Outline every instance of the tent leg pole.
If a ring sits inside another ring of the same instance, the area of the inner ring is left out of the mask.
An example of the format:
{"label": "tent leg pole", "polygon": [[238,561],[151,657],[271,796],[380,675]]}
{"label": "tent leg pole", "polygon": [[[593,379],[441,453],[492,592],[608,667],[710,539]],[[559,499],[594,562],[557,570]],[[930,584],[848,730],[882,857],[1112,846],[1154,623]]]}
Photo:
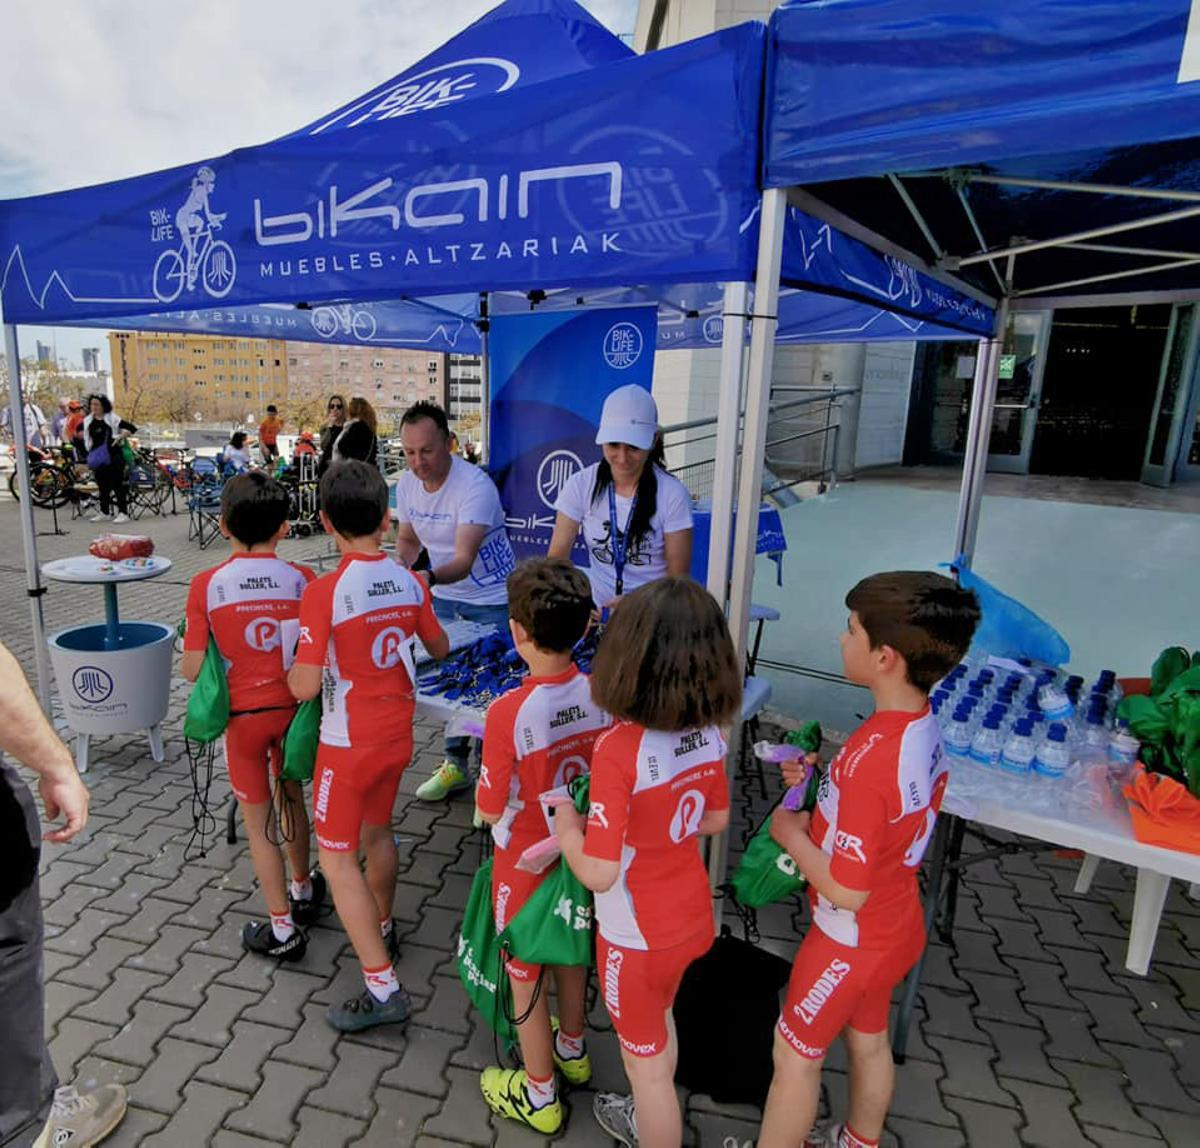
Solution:
{"label": "tent leg pole", "polygon": [[27,440],[24,418],[24,409],[18,339],[16,325],[4,324],[4,341],[9,373],[10,408],[18,486],[22,494],[19,504],[26,572],[27,592],[29,602],[38,698],[47,717],[51,714],[50,672],[42,603],[43,589],[38,558],[32,500],[29,495],[31,488],[28,454],[24,447]]}
{"label": "tent leg pole", "polygon": [[483,291],[480,298],[481,380],[480,443],[481,455],[480,459],[481,465],[486,465],[490,459],[490,333],[489,294]]}
{"label": "tent leg pole", "polygon": [[[745,663],[755,556],[776,333],[783,242],[787,205],[786,193],[780,189],[768,189],[763,193],[749,360],[746,385],[745,415],[740,470],[735,508],[740,510],[736,520],[729,615],[729,623],[740,665]],[[724,882],[727,858],[727,832],[713,838],[709,856],[710,883],[714,888]]]}
{"label": "tent leg pole", "polygon": [[726,604],[728,593],[734,498],[737,476],[738,434],[740,418],[745,355],[745,323],[748,307],[750,285],[744,282],[726,283],[724,292],[722,353],[711,508],[711,529],[707,570],[707,589],[722,606]]}
{"label": "tent leg pole", "polygon": [[[997,308],[993,339],[981,342],[973,384],[959,505],[954,538],[954,558],[969,570],[973,561],[984,489],[1001,354],[1003,349],[1010,307],[1010,295],[1006,292]],[[1007,262],[1007,287],[1010,292],[1016,259],[1011,255]]]}

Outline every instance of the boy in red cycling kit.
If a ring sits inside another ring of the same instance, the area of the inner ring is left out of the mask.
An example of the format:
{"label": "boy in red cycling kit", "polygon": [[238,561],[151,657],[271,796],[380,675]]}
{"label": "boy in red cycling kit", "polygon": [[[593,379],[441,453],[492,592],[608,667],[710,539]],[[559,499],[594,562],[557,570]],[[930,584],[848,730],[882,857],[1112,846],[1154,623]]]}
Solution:
{"label": "boy in red cycling kit", "polygon": [[603,997],[618,1037],[633,1098],[601,1093],[594,1101],[594,1116],[609,1135],[632,1148],[680,1148],[683,1124],[673,1081],[678,1053],[671,1009],[687,965],[708,951],[714,940],[714,907],[697,836],[721,832],[729,821],[729,795],[724,762],[726,747],[720,728],[734,720],[741,706],[741,673],[722,611],[712,597],[688,578],[660,578],[626,596],[614,614],[592,665],[592,696],[618,723],[595,743],[587,825],[570,805],[555,810],[555,826],[566,861],[583,884],[596,892],[597,966]]}
{"label": "boy in red cycling kit", "polygon": [[[980,616],[975,596],[941,575],[922,572],[896,572],[864,578],[846,597],[850,622],[840,641],[846,678],[871,690],[877,711],[850,737],[822,780],[814,813],[794,813],[778,807],[770,829],[808,881],[814,921],[797,954],[775,1038],[775,1071],[758,1143],[761,1148],[798,1148],[807,1143],[846,1148],[875,1148],[881,1137],[894,1086],[894,1069],[886,1031],[892,991],[917,961],[926,941],[916,874],[931,836],[947,779],[939,729],[928,706],[928,691],[965,655]],[[849,1063],[849,1110],[845,1122],[810,1138],[819,1103],[821,1067],[829,1045],[840,1032],[845,1038]]]}
{"label": "boy in red cycling kit", "polygon": [[[596,736],[610,724],[607,714],[592,700],[589,679],[572,664],[572,651],[587,629],[592,609],[590,584],[586,576],[564,559],[542,558],[522,563],[507,579],[510,625],[516,647],[531,673],[521,685],[493,703],[488,710],[476,802],[480,818],[491,826],[495,847],[493,855],[493,902],[498,932],[518,914],[549,872],[537,874],[515,868],[524,850],[547,837],[553,829],[539,802],[539,794],[560,787],[589,770]],[[554,1076],[556,1065],[569,1084],[580,1085],[590,1080],[591,1068],[584,1044],[587,967],[554,967],[560,1026],[553,1032],[542,966],[527,963],[514,951],[507,964],[515,1014],[525,1019],[517,1026],[523,1069],[486,1068],[481,1075],[481,1090],[492,1111],[552,1136],[564,1122]]]}
{"label": "boy in red cycling kit", "polygon": [[306,949],[306,935],[297,926],[311,923],[324,896],[324,879],[319,872],[309,872],[309,827],[300,783],[282,782],[280,793],[292,879],[286,886],[280,850],[268,837],[273,780],[278,777],[281,761],[280,744],[296,707],[286,677],[299,628],[300,599],[306,585],[315,577],[312,571],[277,558],[275,548],[288,531],[288,491],[261,472],[234,477],[223,488],[221,530],[231,543],[231,557],[219,566],[195,576],[189,587],[181,673],[189,682],[197,679],[212,635],[226,665],[231,711],[223,745],[231,785],[245,824],[253,866],[270,913],[270,922],[247,922],[241,940],[247,951],[288,961],[300,960]]}
{"label": "boy in red cycling kit", "polygon": [[[312,582],[301,601],[299,647],[288,681],[294,696],[303,700],[322,694],[321,731],[313,782],[315,825],[322,868],[327,876],[338,913],[364,970],[365,992],[329,1009],[326,1016],[332,1026],[344,1032],[407,1020],[410,1003],[397,978],[393,963],[397,947],[391,914],[398,860],[390,823],[402,773],[411,760],[415,683],[411,637],[416,634],[432,657],[441,658],[448,652],[448,639],[433,613],[426,585],[382,551],[380,542],[388,521],[388,489],[377,468],[355,460],[331,465],[320,485],[321,522],[335,540],[343,559],[336,570]],[[366,875],[359,869],[359,843],[366,854]]]}

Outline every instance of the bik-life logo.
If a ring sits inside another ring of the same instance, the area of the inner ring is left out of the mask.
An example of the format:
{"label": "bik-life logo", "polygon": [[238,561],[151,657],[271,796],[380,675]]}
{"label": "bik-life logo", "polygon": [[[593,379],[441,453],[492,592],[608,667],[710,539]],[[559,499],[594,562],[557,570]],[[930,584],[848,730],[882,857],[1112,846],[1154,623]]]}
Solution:
{"label": "bik-life logo", "polygon": [[103,669],[93,666],[82,666],[75,670],[72,676],[72,687],[76,695],[83,701],[89,704],[101,704],[112,695],[114,684],[112,677]]}
{"label": "bik-life logo", "polygon": [[550,509],[554,509],[558,497],[572,476],[583,469],[582,459],[572,451],[564,449],[556,449],[545,456],[540,464],[536,478],[537,493],[543,504]]}
{"label": "bik-life logo", "polygon": [[643,340],[641,332],[635,324],[623,320],[611,327],[605,336],[603,346],[603,354],[606,362],[613,370],[625,370],[635,365],[641,357],[643,346]]}
{"label": "bik-life logo", "polygon": [[195,292],[198,283],[209,296],[222,299],[230,292],[237,277],[236,258],[230,245],[214,236],[227,214],[212,211],[209,199],[216,187],[216,176],[211,167],[201,166],[193,177],[185,202],[174,212],[173,225],[168,208],[155,208],[150,210],[151,242],[180,243],[161,252],[153,266],[152,281],[154,296],[165,303],[175,302],[184,291]]}
{"label": "bik-life logo", "polygon": [[337,124],[345,128],[352,128],[373,120],[385,120],[441,107],[458,102],[472,95],[485,95],[503,92],[514,86],[520,78],[520,67],[512,61],[497,57],[476,57],[448,62],[409,76],[377,95],[354,104],[311,130],[310,134],[316,135]]}

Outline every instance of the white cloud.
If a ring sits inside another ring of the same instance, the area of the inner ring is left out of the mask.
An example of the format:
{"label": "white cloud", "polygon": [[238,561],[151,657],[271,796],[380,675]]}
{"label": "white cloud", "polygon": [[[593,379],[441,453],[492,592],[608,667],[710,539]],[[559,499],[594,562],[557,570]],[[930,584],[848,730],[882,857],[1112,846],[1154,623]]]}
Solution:
{"label": "white cloud", "polygon": [[[406,68],[495,6],[496,0],[217,0],[192,5],[179,0],[34,0],[2,6],[0,36],[6,46],[0,79],[0,198],[36,194],[121,178],[213,156],[282,135],[312,121]],[[584,6],[616,33],[633,31],[637,0],[582,0]],[[70,358],[78,358],[75,348],[99,342],[93,333],[60,333],[59,347]]]}

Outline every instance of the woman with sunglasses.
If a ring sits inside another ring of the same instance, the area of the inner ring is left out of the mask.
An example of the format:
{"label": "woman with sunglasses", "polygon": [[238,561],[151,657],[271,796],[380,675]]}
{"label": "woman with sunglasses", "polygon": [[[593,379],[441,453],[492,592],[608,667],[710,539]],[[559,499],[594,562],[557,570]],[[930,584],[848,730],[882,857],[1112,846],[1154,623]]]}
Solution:
{"label": "woman with sunglasses", "polygon": [[347,418],[347,406],[344,397],[339,394],[332,394],[327,402],[327,422],[321,433],[320,448],[320,456],[318,464],[318,475],[323,475],[334,456],[334,447],[344,428]]}

